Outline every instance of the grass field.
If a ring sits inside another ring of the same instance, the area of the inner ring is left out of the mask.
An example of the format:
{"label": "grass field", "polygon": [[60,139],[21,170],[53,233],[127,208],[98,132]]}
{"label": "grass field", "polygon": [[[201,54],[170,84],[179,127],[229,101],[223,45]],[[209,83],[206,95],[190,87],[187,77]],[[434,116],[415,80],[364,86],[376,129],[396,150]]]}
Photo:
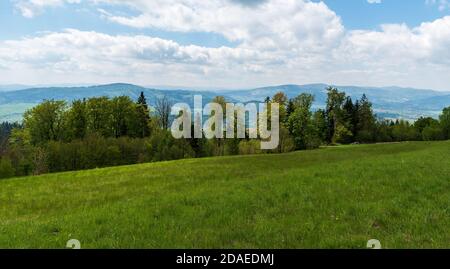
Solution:
{"label": "grass field", "polygon": [[450,146],[450,142],[433,142],[347,146],[277,155],[243,156],[186,160],[20,178],[0,181],[0,248],[64,248],[68,239],[79,239],[82,248],[365,248],[368,240],[374,238],[380,240],[383,248],[450,248]]}

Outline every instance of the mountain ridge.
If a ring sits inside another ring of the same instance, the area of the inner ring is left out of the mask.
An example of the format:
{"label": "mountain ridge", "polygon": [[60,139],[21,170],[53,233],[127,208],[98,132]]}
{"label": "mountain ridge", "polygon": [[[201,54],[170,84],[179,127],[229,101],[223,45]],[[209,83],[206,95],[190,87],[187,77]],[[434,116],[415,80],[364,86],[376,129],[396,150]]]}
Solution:
{"label": "mountain ridge", "polygon": [[309,93],[315,95],[314,109],[323,108],[327,97],[326,88],[331,85],[346,93],[353,99],[359,99],[365,93],[373,104],[375,112],[382,118],[393,118],[416,119],[421,116],[437,117],[444,107],[450,106],[450,91],[439,91],[424,89],[407,88],[394,86],[382,87],[340,86],[320,83],[300,85],[290,84],[261,87],[252,89],[232,90],[210,90],[204,89],[200,90],[184,89],[161,89],[145,87],[128,83],[111,83],[109,84],[88,86],[52,87],[39,87],[4,91],[0,92],[0,121],[13,121],[21,119],[21,114],[26,110],[47,99],[62,100],[69,102],[79,99],[103,96],[111,97],[126,95],[136,100],[142,90],[146,96],[150,105],[154,105],[157,99],[165,96],[173,103],[185,103],[192,104],[194,95],[198,94],[202,95],[204,103],[210,102],[216,95],[222,95],[230,102],[238,102],[263,101],[267,96],[272,97],[276,92],[284,91],[290,99],[301,93]]}

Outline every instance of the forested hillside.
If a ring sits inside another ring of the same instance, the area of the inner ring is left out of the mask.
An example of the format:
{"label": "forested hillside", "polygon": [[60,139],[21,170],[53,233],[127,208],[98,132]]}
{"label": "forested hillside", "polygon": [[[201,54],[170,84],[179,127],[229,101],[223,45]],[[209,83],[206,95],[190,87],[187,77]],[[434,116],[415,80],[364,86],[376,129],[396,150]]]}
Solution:
{"label": "forested hillside", "polygon": [[[294,98],[289,99],[285,93],[279,92],[265,100],[266,104],[275,103],[280,104],[280,143],[276,149],[268,151],[261,150],[259,139],[218,139],[194,138],[174,139],[169,130],[171,123],[170,110],[173,103],[166,97],[153,99],[154,106],[149,105],[143,91],[135,101],[128,96],[106,97],[99,97],[77,100],[70,102],[55,100],[48,100],[27,111],[24,115],[23,124],[3,124],[0,166],[0,178],[65,171],[188,158],[231,155],[283,153],[298,150],[314,149],[326,145],[361,143],[446,140],[450,138],[450,107],[443,110],[439,119],[421,118],[415,122],[380,120],[375,116],[370,100],[364,94],[360,99],[354,100],[338,89],[329,87],[327,91],[326,109],[313,110],[314,95],[303,93]],[[212,101],[221,105],[225,109],[226,98],[217,95]]]}

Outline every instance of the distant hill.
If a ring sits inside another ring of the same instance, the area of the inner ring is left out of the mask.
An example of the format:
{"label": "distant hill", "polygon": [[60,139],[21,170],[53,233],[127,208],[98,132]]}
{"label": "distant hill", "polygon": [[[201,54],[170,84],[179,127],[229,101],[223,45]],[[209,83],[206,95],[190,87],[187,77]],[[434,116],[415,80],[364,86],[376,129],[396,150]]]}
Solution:
{"label": "distant hill", "polygon": [[0,92],[7,91],[15,91],[30,88],[30,86],[23,85],[17,84],[11,84],[9,85],[0,85]]}
{"label": "distant hill", "polygon": [[[14,90],[5,86],[0,88],[6,91],[0,91],[0,121],[12,121],[21,120],[21,116],[25,110],[32,107],[46,99],[65,100],[69,102],[79,99],[102,96],[112,97],[126,95],[136,100],[142,90],[145,94],[150,105],[154,105],[157,99],[165,96],[173,103],[182,102],[192,104],[194,95],[202,94],[204,103],[211,101],[216,95],[223,95],[231,102],[263,101],[266,96],[273,96],[276,92],[283,91],[291,98],[301,93],[309,93],[315,96],[314,109],[324,107],[327,96],[325,88],[329,85],[323,84],[295,85],[285,85],[243,90],[218,90],[202,91],[179,89],[169,89],[163,90],[143,87],[131,84],[117,83],[105,85],[77,87],[44,87]],[[342,86],[335,86],[355,99],[359,98],[365,93],[373,103],[375,110],[380,118],[396,118],[415,119],[421,116],[430,116],[437,117],[444,107],[450,106],[450,92],[442,92],[430,90],[422,90],[409,88],[389,87],[380,88],[370,87]]]}
{"label": "distant hill", "polygon": [[[178,90],[163,90],[146,88],[130,84],[117,83],[113,84],[84,87],[53,87],[33,88],[14,91],[0,92],[0,121],[16,121],[21,120],[23,112],[44,100],[64,100],[68,102],[79,99],[103,96],[112,97],[126,95],[136,100],[142,91],[144,93],[150,105],[155,105],[156,100],[165,96],[174,104],[182,102],[192,104],[194,95],[201,94],[205,103],[210,101],[218,94],[214,92]],[[230,101],[237,101],[231,98]]]}
{"label": "distant hill", "polygon": [[[390,87],[367,87],[345,86],[335,86],[340,90],[345,92],[354,99],[359,99],[364,93],[374,105],[374,109],[379,117],[384,118],[393,118],[416,119],[421,116],[428,116],[437,117],[444,107],[450,106],[450,92],[445,92],[410,88]],[[308,85],[286,85],[267,87],[248,90],[230,91],[223,91],[224,94],[240,101],[261,100],[268,96],[272,96],[277,92],[281,91],[287,94],[289,98],[294,97],[301,93],[309,93],[315,95],[315,100],[314,107],[319,108],[325,107],[327,96],[326,88],[330,85],[322,84],[310,84]]]}
{"label": "distant hill", "polygon": [[174,102],[190,102],[195,94],[200,93],[207,99],[212,98],[218,94],[204,91],[200,92],[180,90],[162,90],[145,88],[143,87],[130,84],[116,83],[118,84],[114,84],[85,87],[60,87],[38,88],[34,88],[15,91],[11,91],[0,93],[0,105],[14,103],[38,103],[46,99],[73,101],[73,100],[93,97],[104,96],[112,97],[125,95],[137,100],[140,93],[143,92],[151,103],[157,99],[166,96]]}
{"label": "distant hill", "polygon": [[[430,90],[422,90],[409,88],[391,87],[378,88],[374,87],[339,86],[331,85],[345,92],[353,98],[360,98],[364,93],[368,96],[370,100],[376,103],[402,103],[413,100],[419,100],[427,98],[441,96],[450,94],[450,92],[442,92]],[[326,88],[330,85],[322,84],[309,84],[307,85],[286,85],[267,87],[247,90],[229,91],[225,91],[227,95],[241,100],[263,99],[267,96],[273,96],[276,92],[281,91],[285,92],[290,98],[294,97],[300,93],[304,92],[314,94],[316,103],[325,104],[327,96]]]}
{"label": "distant hill", "polygon": [[440,110],[444,107],[446,107],[450,105],[450,94],[446,95],[434,96],[422,99],[414,100],[409,101],[404,103],[404,106],[419,109],[436,110]]}

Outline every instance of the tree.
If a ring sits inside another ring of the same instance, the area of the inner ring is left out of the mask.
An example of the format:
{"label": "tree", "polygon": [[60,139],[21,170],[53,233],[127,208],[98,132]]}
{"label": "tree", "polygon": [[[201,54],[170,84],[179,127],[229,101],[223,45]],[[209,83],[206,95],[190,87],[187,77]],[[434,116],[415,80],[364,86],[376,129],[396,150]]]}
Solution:
{"label": "tree", "polygon": [[0,124],[0,154],[3,155],[7,151],[8,141],[11,134],[12,130],[18,128],[22,128],[22,125],[16,122],[14,123],[6,122],[4,122]]}
{"label": "tree", "polygon": [[288,104],[287,102],[286,113],[286,123],[287,125],[287,120],[288,120],[290,116],[294,111],[295,110],[293,101],[291,100],[293,99],[289,99]]}
{"label": "tree", "polygon": [[137,101],[137,105],[136,109],[137,115],[137,126],[139,135],[141,138],[149,136],[151,132],[150,125],[150,114],[148,105],[145,97],[143,92],[142,91]]}
{"label": "tree", "polygon": [[326,141],[327,123],[326,118],[326,114],[324,110],[320,109],[319,108],[313,115],[312,123],[316,132],[317,132],[317,135],[321,142],[325,142]]}
{"label": "tree", "polygon": [[156,112],[160,125],[161,128],[165,130],[169,129],[169,123],[170,125],[169,119],[171,111],[171,102],[167,99],[166,95],[161,98],[157,99],[155,108]]}
{"label": "tree", "polygon": [[335,130],[335,133],[333,137],[333,142],[336,143],[342,143],[347,144],[351,142],[353,137],[353,135],[351,131],[344,125],[342,124],[338,124]]}
{"label": "tree", "polygon": [[125,96],[120,96],[118,97],[114,97],[111,101],[111,120],[113,132],[116,138],[123,136],[132,135],[132,131],[136,124],[137,118],[135,113],[134,115],[135,109],[135,105],[129,97]]}
{"label": "tree", "polygon": [[217,103],[218,104],[222,107],[223,113],[223,115],[226,115],[226,100],[224,96],[215,96],[212,100],[211,102],[213,103]]}
{"label": "tree", "polygon": [[376,142],[392,142],[393,138],[392,131],[392,121],[386,120],[380,120],[382,121],[378,121],[376,125]]}
{"label": "tree", "polygon": [[340,124],[339,137],[337,142],[344,143],[350,143],[354,142],[355,129],[356,129],[354,124],[358,121],[354,119],[356,115],[357,118],[358,112],[359,111],[355,111],[356,107],[353,103],[352,99],[348,96],[345,100],[345,101],[343,105],[343,114],[342,123]]}
{"label": "tree", "polygon": [[111,104],[110,100],[106,97],[99,97],[97,98],[92,98],[88,99],[86,106],[87,114],[87,127],[88,133],[92,134],[93,133],[97,133],[105,137],[110,137],[114,135],[113,131],[111,119],[112,111]]}
{"label": "tree", "polygon": [[293,100],[294,106],[294,112],[290,116],[288,120],[288,125],[289,131],[292,135],[297,149],[304,149],[313,148],[319,146],[320,144],[318,137],[314,130],[311,119],[312,114],[310,110],[313,102],[314,98],[311,94],[302,93]]}
{"label": "tree", "polygon": [[329,144],[334,141],[335,131],[338,125],[342,123],[342,106],[345,99],[345,93],[341,92],[337,89],[332,87],[328,87],[327,90],[326,114],[327,122],[327,132],[326,139]]}
{"label": "tree", "polygon": [[412,141],[417,140],[419,136],[417,131],[408,121],[402,120],[397,120],[392,128],[392,134],[394,141]]}
{"label": "tree", "polygon": [[421,139],[425,141],[433,141],[444,140],[445,138],[444,134],[440,126],[438,125],[432,125],[424,128],[421,134]]}
{"label": "tree", "polygon": [[279,105],[279,117],[280,123],[285,124],[287,123],[287,109],[288,99],[286,95],[282,92],[278,92],[273,96],[272,101],[274,103],[278,103]]}
{"label": "tree", "polygon": [[[222,108],[223,114],[223,124],[226,124],[226,115],[227,117],[226,110],[226,101],[225,97],[221,96],[215,96],[211,102],[219,104]],[[216,154],[220,156],[224,155],[225,153],[225,140],[220,138],[216,138],[215,141]],[[236,141],[231,142],[231,147],[230,152],[235,152],[236,146],[234,142]],[[235,127],[234,129],[236,134],[237,128],[237,122],[235,117]],[[222,130],[224,131],[227,129],[222,126]],[[214,126],[214,129],[219,127],[218,126]],[[238,145],[237,143],[237,147],[238,149]]]}
{"label": "tree", "polygon": [[60,140],[63,136],[64,127],[63,124],[64,114],[66,107],[66,103],[63,101],[46,100],[40,104],[30,110],[26,111],[24,115],[24,125],[29,131],[31,136],[31,140],[33,144],[39,144],[54,140]]}
{"label": "tree", "polygon": [[148,106],[146,98],[144,94],[145,93],[141,91],[139,98],[138,96],[137,104],[141,105],[147,110],[148,110]]}
{"label": "tree", "polygon": [[439,118],[440,119],[440,123],[444,136],[445,139],[450,139],[450,107],[446,107],[448,108],[445,108]]}
{"label": "tree", "polygon": [[279,132],[279,145],[276,150],[271,151],[273,152],[280,153],[292,152],[291,151],[295,150],[296,147],[295,142],[291,135],[289,131],[286,127],[282,126],[281,125]]}
{"label": "tree", "polygon": [[359,119],[360,120],[359,114],[360,110],[360,101],[358,100],[356,100],[353,106],[353,113],[351,122],[352,126],[352,131],[354,140],[356,140],[356,136],[358,135],[358,129],[360,125]]}
{"label": "tree", "polygon": [[[209,156],[209,152],[207,146],[207,139],[203,136],[200,138],[195,138],[195,130],[196,126],[192,122],[191,129],[191,138],[189,139],[188,140],[192,149],[194,153],[196,158]],[[198,113],[194,116],[198,118],[202,116]],[[200,122],[199,118],[197,122]],[[199,128],[203,128],[200,125]]]}
{"label": "tree", "polygon": [[375,140],[376,123],[376,119],[373,112],[371,103],[368,99],[364,93],[359,103],[357,114],[357,118],[356,136],[356,140],[359,142],[374,142]]}
{"label": "tree", "polygon": [[33,168],[34,166],[33,174],[36,175],[44,174],[44,173],[48,172],[47,157],[47,153],[44,148],[38,147],[34,150],[34,152],[32,157],[33,163]]}
{"label": "tree", "polygon": [[72,103],[71,108],[68,113],[67,118],[68,116],[67,123],[67,127],[69,134],[70,139],[83,139],[87,132],[87,116],[86,101],[77,100]]}
{"label": "tree", "polygon": [[413,125],[416,130],[418,134],[418,139],[424,140],[425,141],[440,140],[444,139],[444,134],[440,125],[439,121],[430,117],[420,117]]}
{"label": "tree", "polygon": [[438,125],[439,123],[439,121],[430,117],[421,117],[415,121],[414,126],[420,134],[421,133],[422,133],[425,128],[429,126]]}

